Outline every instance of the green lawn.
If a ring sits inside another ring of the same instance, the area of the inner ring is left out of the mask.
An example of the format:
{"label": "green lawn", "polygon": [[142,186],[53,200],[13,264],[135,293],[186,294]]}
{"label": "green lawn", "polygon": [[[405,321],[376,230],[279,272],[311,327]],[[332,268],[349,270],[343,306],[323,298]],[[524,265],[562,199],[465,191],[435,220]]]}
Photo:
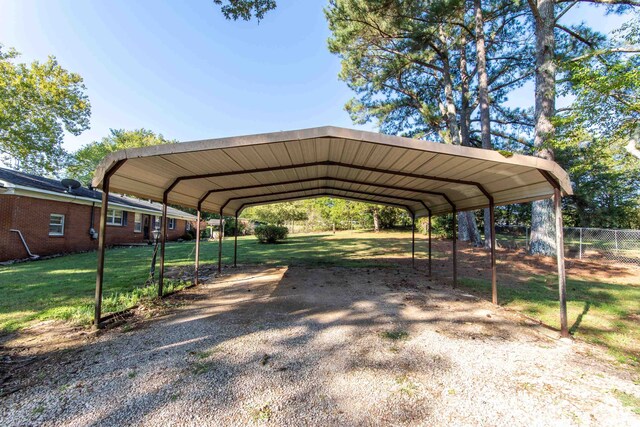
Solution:
{"label": "green lawn", "polygon": [[[609,283],[567,276],[568,315],[570,332],[574,336],[589,342],[606,346],[619,361],[640,367],[640,285],[634,284]],[[559,328],[557,275],[532,275],[518,283],[498,283],[500,305],[520,311],[553,327]],[[475,279],[463,277],[460,281],[461,285],[486,298],[491,299],[491,284],[489,280]]]}
{"label": "green lawn", "polygon": [[[48,320],[52,319],[71,320],[83,324],[89,324],[93,315],[93,302],[95,286],[97,253],[89,252],[32,262],[28,262],[0,267],[0,331],[11,331],[24,327],[34,320]],[[376,266],[380,264],[371,258],[393,254],[404,257],[410,256],[410,245],[406,238],[399,238],[393,233],[386,234],[387,238],[379,239],[361,239],[359,233],[339,233],[340,239],[334,239],[332,234],[306,235],[294,235],[284,243],[273,245],[259,244],[253,236],[238,238],[239,263],[284,265],[289,264],[359,266]],[[144,285],[149,276],[149,269],[153,251],[151,246],[128,247],[107,250],[106,257],[103,312],[118,311],[136,304],[142,297],[155,295],[155,289]],[[195,242],[167,243],[166,252],[166,267],[194,266]],[[201,265],[217,262],[217,242],[203,242],[201,249]],[[232,264],[233,239],[227,239],[223,245],[223,264]],[[169,291],[185,285],[170,281],[164,288]]]}
{"label": "green lawn", "polygon": [[[10,331],[22,328],[37,320],[62,319],[88,325],[92,319],[95,278],[96,253],[92,252],[0,267],[0,331]],[[285,243],[274,245],[259,244],[253,236],[241,237],[238,243],[240,264],[302,265],[320,266],[325,265],[352,267],[393,266],[396,259],[410,257],[409,233],[374,233],[343,232],[337,234],[293,235]],[[589,341],[605,345],[621,360],[637,364],[640,354],[640,285],[590,280],[568,276],[569,320],[573,335]],[[517,265],[500,264],[499,295],[501,305],[516,309],[541,320],[554,327],[558,327],[557,281],[552,271],[545,275],[531,274]],[[152,246],[109,249],[106,256],[104,312],[117,311],[135,304],[142,298],[155,295],[155,287],[143,286],[147,279]],[[169,243],[166,250],[168,267],[192,268],[194,257],[194,242]],[[490,281],[477,277],[466,277],[461,273],[460,285],[488,298],[490,294]],[[201,251],[201,264],[212,265],[217,255],[217,243],[204,242]],[[227,239],[223,247],[223,265],[232,264],[233,240]],[[422,240],[417,243],[417,257],[425,258],[426,242]],[[186,284],[170,280],[166,289],[176,289]],[[434,257],[449,257],[434,250]],[[509,279],[501,273],[511,268]],[[448,250],[449,243],[441,244],[442,250]]]}

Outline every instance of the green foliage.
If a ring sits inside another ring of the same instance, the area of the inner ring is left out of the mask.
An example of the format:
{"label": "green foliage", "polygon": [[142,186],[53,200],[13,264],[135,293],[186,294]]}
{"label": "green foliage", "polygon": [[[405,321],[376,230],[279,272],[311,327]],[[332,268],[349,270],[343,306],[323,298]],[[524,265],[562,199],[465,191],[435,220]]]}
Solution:
{"label": "green foliage", "polygon": [[79,75],[66,70],[59,65],[55,57],[51,56],[43,63],[37,61],[27,64],[14,62],[20,53],[12,49],[6,50],[0,44],[0,154],[7,160],[17,161],[22,170],[38,174],[53,173],[59,169],[65,157],[62,145],[65,130],[74,135],[78,135],[88,128],[91,110],[83,80]]}
{"label": "green foliage", "polygon": [[303,206],[298,202],[288,202],[284,203],[278,203],[248,208],[244,212],[242,216],[263,223],[281,225],[288,221],[301,220],[307,219],[306,212]]}
{"label": "green foliage", "polygon": [[180,237],[184,240],[187,241],[194,240],[195,238],[196,231],[193,229],[191,229],[187,231]]}
{"label": "green foliage", "polygon": [[165,139],[161,134],[156,134],[152,131],[144,129],[129,131],[111,129],[109,136],[103,138],[99,141],[95,141],[82,147],[72,155],[66,170],[70,176],[86,184],[90,183],[93,177],[93,173],[100,162],[104,157],[111,153],[119,150],[157,145],[173,143],[178,141]]}
{"label": "green foliage", "polygon": [[628,45],[639,41],[640,19],[636,13],[635,19],[629,21],[608,40],[601,41],[576,58],[568,60],[563,64],[563,71],[566,76],[566,93],[576,97],[571,107],[557,116],[555,120],[558,132],[555,143],[557,159],[570,174],[574,187],[575,196],[571,198],[568,212],[575,225],[611,228],[639,228],[640,196],[640,162],[623,149],[640,129],[640,54],[621,53]]}
{"label": "green foliage", "polygon": [[409,338],[409,334],[407,331],[401,330],[398,330],[394,331],[385,331],[380,334],[381,337],[387,339],[396,341],[397,340],[406,340]]}
{"label": "green foliage", "polygon": [[240,18],[246,21],[250,20],[254,17],[259,21],[264,18],[265,14],[271,10],[275,9],[277,5],[275,0],[213,0],[214,3],[221,6],[221,10],[226,19],[238,20]]}
{"label": "green foliage", "polygon": [[373,211],[378,210],[382,229],[389,229],[399,225],[408,225],[410,221],[409,215],[403,210],[397,208],[358,202],[336,197],[320,197],[312,199],[291,202],[270,204],[246,209],[243,213],[243,217],[263,223],[282,225],[292,221],[305,221],[304,229],[309,230],[332,230],[334,226],[338,230],[373,227]]}
{"label": "green foliage", "polygon": [[283,240],[287,237],[288,233],[288,228],[283,226],[271,225],[260,225],[256,226],[254,231],[257,239],[262,243],[267,243],[271,244],[276,243]]}
{"label": "green foliage", "polygon": [[[473,13],[470,3],[457,0],[421,1],[381,0],[331,0],[325,11],[331,33],[328,43],[330,51],[340,57],[342,66],[339,76],[355,93],[355,97],[344,106],[355,123],[375,122],[384,133],[399,134],[449,143],[459,143],[461,136],[466,144],[478,144],[479,124],[475,116],[477,91],[475,54],[472,43]],[[521,85],[531,76],[531,28],[527,21],[521,18],[525,4],[520,2],[487,1],[485,17],[487,32],[490,36],[487,46],[489,83],[492,101],[492,110],[495,142],[507,145],[515,143],[520,150],[524,141],[518,136],[524,127],[530,126],[532,118],[527,112],[505,106],[507,92]],[[469,127],[469,140],[458,134],[463,123]]]}
{"label": "green foliage", "polygon": [[225,218],[225,225],[224,230],[226,236],[235,236],[236,227],[238,227],[238,235],[244,235],[247,228],[246,224],[241,221],[236,222],[235,218]]}

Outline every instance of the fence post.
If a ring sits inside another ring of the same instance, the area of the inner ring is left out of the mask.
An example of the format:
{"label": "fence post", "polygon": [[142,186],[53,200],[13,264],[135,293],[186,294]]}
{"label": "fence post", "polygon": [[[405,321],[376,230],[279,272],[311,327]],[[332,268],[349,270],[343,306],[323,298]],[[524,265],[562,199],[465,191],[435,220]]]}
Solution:
{"label": "fence post", "polygon": [[529,235],[528,228],[529,227],[525,226],[525,249],[528,250],[529,248]]}
{"label": "fence post", "polygon": [[582,247],[583,231],[583,227],[579,228],[579,259],[582,259]]}
{"label": "fence post", "polygon": [[617,230],[614,230],[615,244],[615,250],[618,251],[618,234]]}

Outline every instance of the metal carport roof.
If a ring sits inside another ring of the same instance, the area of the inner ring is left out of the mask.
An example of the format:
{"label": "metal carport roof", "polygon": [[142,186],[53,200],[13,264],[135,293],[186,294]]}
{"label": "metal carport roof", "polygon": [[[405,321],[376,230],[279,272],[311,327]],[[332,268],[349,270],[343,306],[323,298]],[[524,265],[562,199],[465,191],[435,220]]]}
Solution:
{"label": "metal carport roof", "polygon": [[553,197],[555,181],[566,195],[572,193],[569,177],[555,162],[540,158],[515,154],[507,157],[495,151],[439,143],[328,126],[308,129],[171,144],[118,151],[106,157],[97,169],[93,185],[101,188],[105,174],[112,170],[109,190],[159,201],[166,195],[167,203],[196,208],[201,204],[201,210],[235,215],[241,207],[283,199],[290,200],[329,195],[405,207],[418,216],[427,215],[429,208],[434,215],[489,206],[489,197],[493,197],[496,206]]}
{"label": "metal carport roof", "polygon": [[[561,206],[560,197],[572,194],[569,176],[555,162],[540,158],[514,154],[504,155],[496,151],[444,144],[335,127],[320,127],[308,129],[171,144],[118,151],[106,157],[97,168],[93,185],[104,189],[101,215],[96,288],[95,323],[100,325],[108,193],[113,191],[163,202],[164,219],[168,203],[196,208],[198,213],[197,230],[199,234],[201,210],[237,217],[246,206],[324,196],[332,196],[405,208],[411,212],[414,225],[416,216],[433,215],[488,207],[490,212],[490,235],[493,303],[497,304],[494,206],[554,197],[562,334],[568,336],[567,324]],[[167,220],[162,224],[158,294],[162,297]],[[456,239],[454,231],[452,258],[454,287],[457,280]],[[200,239],[196,239],[194,281],[198,284],[199,246]],[[222,268],[222,233],[218,235],[218,273]],[[429,271],[431,275],[431,229],[429,225]],[[415,227],[412,229],[412,261],[415,253]],[[236,266],[237,232],[233,259]],[[452,215],[453,229],[456,229],[456,215]]]}

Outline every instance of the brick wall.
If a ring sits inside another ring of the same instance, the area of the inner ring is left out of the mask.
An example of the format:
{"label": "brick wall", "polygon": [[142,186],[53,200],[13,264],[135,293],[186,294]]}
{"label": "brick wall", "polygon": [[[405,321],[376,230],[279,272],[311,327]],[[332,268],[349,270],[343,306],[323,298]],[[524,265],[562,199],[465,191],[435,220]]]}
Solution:
{"label": "brick wall", "polygon": [[[63,253],[77,252],[97,249],[97,240],[92,240],[89,235],[91,206],[71,203],[11,195],[0,195],[0,261],[28,258],[28,255],[17,233],[8,231],[13,228],[21,231],[32,253],[42,256]],[[134,232],[134,212],[127,212],[127,224],[122,226],[112,225],[107,225],[107,245],[126,243],[144,243],[144,237],[142,232]],[[50,214],[60,214],[65,215],[64,236],[49,236],[49,228]],[[168,230],[167,240],[176,240],[184,234],[187,222],[183,220],[176,220],[176,226],[174,230]],[[94,229],[99,230],[100,207],[96,206],[93,213],[94,223]]]}

